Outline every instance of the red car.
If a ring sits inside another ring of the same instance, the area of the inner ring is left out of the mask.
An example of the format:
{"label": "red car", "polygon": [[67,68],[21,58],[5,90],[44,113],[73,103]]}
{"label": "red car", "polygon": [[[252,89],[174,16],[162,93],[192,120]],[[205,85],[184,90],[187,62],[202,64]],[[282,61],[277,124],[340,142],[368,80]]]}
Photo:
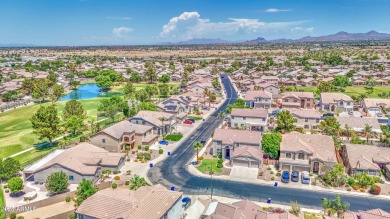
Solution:
{"label": "red car", "polygon": [[192,121],[188,120],[186,120],[182,123],[185,124],[193,125],[191,124],[193,124]]}

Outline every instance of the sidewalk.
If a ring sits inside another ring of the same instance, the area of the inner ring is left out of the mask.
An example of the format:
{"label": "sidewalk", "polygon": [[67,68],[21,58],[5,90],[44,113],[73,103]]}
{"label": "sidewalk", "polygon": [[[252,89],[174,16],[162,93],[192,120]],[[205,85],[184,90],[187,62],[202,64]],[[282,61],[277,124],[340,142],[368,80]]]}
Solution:
{"label": "sidewalk", "polygon": [[[213,177],[217,179],[221,179],[223,180],[241,182],[257,184],[265,185],[274,187],[274,183],[277,182],[279,187],[293,188],[302,190],[323,191],[335,194],[342,194],[361,197],[371,197],[379,199],[385,199],[390,200],[390,196],[384,195],[374,195],[367,193],[356,192],[352,191],[348,191],[338,190],[333,188],[329,188],[329,189],[317,186],[295,183],[289,182],[291,183],[283,183],[279,181],[267,181],[259,179],[246,179],[232,178],[231,176],[223,175],[214,175]],[[205,174],[196,169],[197,168],[193,165],[189,165],[188,168],[189,172],[194,175],[205,178],[211,177],[207,174]]]}

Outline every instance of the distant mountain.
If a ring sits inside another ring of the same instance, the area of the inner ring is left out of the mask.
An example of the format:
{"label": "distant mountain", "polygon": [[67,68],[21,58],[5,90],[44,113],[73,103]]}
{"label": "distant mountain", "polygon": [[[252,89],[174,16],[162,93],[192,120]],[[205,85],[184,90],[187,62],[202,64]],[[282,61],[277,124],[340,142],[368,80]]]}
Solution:
{"label": "distant mountain", "polygon": [[314,42],[335,41],[351,41],[370,40],[389,40],[390,38],[390,34],[384,33],[380,33],[375,31],[371,31],[366,33],[349,33],[342,31],[335,34],[323,36],[313,37],[308,36],[297,40],[295,41],[302,42]]}
{"label": "distant mountain", "polygon": [[246,44],[251,44],[264,43],[268,41],[266,39],[262,37],[259,37],[256,39],[243,42]]}
{"label": "distant mountain", "polygon": [[215,39],[203,38],[192,38],[194,39],[172,43],[174,42],[164,42],[159,44],[162,45],[202,45],[219,44],[224,44],[233,43],[230,41],[223,40],[219,38]]}
{"label": "distant mountain", "polygon": [[0,44],[0,47],[37,47],[37,45],[33,44],[17,43],[11,43],[9,44]]}

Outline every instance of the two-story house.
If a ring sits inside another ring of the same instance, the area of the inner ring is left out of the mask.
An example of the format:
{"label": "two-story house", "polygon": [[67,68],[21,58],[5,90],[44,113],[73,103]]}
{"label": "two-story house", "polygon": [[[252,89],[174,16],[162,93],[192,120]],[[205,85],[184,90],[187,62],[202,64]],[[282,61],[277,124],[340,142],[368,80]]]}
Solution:
{"label": "two-story house", "polygon": [[349,111],[353,111],[354,101],[351,97],[342,93],[321,93],[320,98],[320,109],[324,111],[330,112],[334,112],[337,110],[341,112]]}
{"label": "two-story house", "polygon": [[263,76],[260,78],[270,84],[278,85],[279,82],[279,78],[276,76]]}
{"label": "two-story house", "polygon": [[303,134],[296,132],[285,134],[282,137],[282,141],[280,145],[280,150],[279,169],[284,170],[290,171],[294,170],[299,171],[308,171],[316,174],[320,173],[324,165],[332,165],[338,162],[337,161],[333,139],[331,137],[324,135],[319,135]]}
{"label": "two-story house", "polygon": [[244,100],[246,104],[246,106],[248,106],[252,108],[262,108],[267,109],[271,107],[272,105],[272,94],[266,91],[262,91],[258,90],[260,91],[250,91],[246,92],[245,97],[244,95]]}
{"label": "two-story house", "polygon": [[369,98],[364,98],[361,104],[365,112],[370,114],[372,116],[376,116],[377,114],[382,112],[382,109],[390,108],[390,99]]}
{"label": "two-story house", "polygon": [[150,126],[153,128],[153,134],[160,135],[171,133],[172,131],[176,129],[176,125],[177,123],[175,119],[175,115],[170,113],[154,111],[141,110],[134,116],[129,119],[130,122],[136,124],[140,124]]}
{"label": "two-story house", "polygon": [[254,85],[257,86],[261,89],[258,90],[266,91],[272,94],[272,97],[275,98],[279,95],[280,91],[280,89],[278,85],[267,83],[262,83]]}
{"label": "two-story house", "polygon": [[253,131],[263,131],[267,129],[268,123],[268,114],[267,110],[262,108],[248,109],[233,108],[231,114],[231,127],[250,130]]}
{"label": "two-story house", "polygon": [[313,108],[314,106],[314,96],[312,92],[286,92],[282,94],[281,104],[282,108]]}
{"label": "two-story house", "polygon": [[318,130],[318,126],[321,121],[322,117],[321,113],[314,109],[289,109],[289,110],[291,114],[295,119],[295,121],[294,125],[297,127],[302,128],[306,131],[313,130]]}
{"label": "two-story house", "polygon": [[210,152],[212,154],[221,154],[224,159],[230,160],[231,165],[237,165],[251,167],[261,167],[262,163],[263,154],[261,150],[261,143],[262,133],[245,130],[223,129],[218,129],[215,130],[212,138],[213,146]]}

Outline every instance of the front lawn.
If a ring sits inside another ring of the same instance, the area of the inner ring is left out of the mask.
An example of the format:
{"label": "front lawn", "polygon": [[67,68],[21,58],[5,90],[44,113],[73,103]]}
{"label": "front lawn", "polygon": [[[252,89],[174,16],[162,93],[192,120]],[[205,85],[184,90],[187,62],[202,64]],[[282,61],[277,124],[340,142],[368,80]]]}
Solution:
{"label": "front lawn", "polygon": [[1,183],[0,185],[0,210],[1,208],[0,213],[0,219],[4,219],[3,218],[5,219],[5,212],[3,210],[5,206],[5,201],[3,191]]}
{"label": "front lawn", "polygon": [[183,134],[173,134],[169,135],[165,136],[165,138],[163,139],[170,141],[179,141],[183,136]]}
{"label": "front lawn", "polygon": [[192,116],[187,116],[187,118],[191,119],[195,119],[193,120],[197,121],[204,119],[201,117]]}
{"label": "front lawn", "polygon": [[200,172],[205,173],[209,173],[211,170],[216,173],[221,173],[223,170],[223,168],[219,168],[217,167],[218,161],[218,159],[204,159],[198,162],[202,162],[201,163],[197,168]]}

